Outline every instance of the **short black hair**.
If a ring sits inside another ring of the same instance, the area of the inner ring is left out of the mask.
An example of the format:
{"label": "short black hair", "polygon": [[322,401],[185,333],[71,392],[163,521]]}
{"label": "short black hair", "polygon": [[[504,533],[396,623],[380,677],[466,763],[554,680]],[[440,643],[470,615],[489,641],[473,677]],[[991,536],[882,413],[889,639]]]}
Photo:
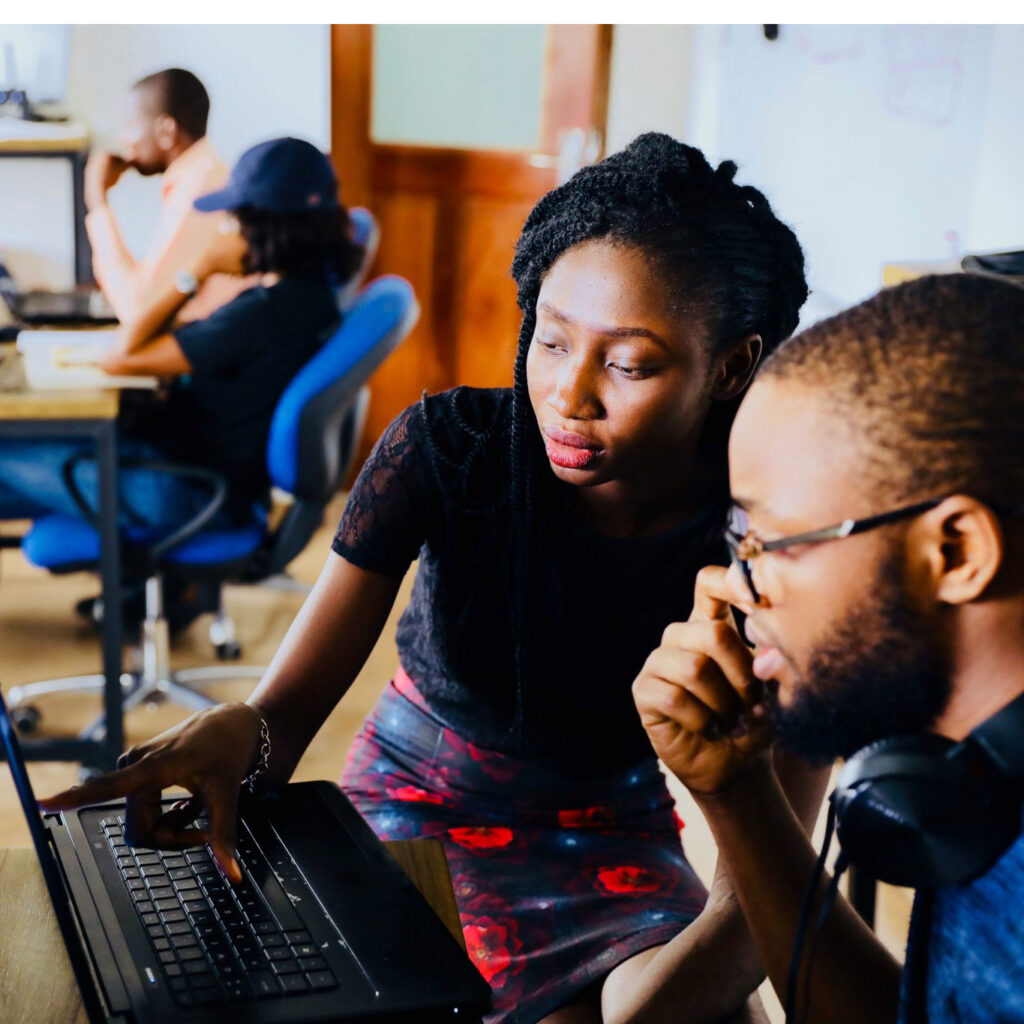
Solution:
{"label": "short black hair", "polygon": [[330,281],[339,286],[352,278],[361,266],[365,251],[351,237],[350,219],[345,207],[292,212],[269,211],[245,207],[236,211],[242,235],[248,246],[245,269],[247,273],[278,272],[285,276]]}
{"label": "short black hair", "polygon": [[972,274],[931,275],[885,290],[850,309],[817,324],[783,344],[762,367],[757,378],[793,380],[828,394],[828,401],[865,441],[865,485],[879,490],[889,501],[909,503],[961,492],[991,504],[1024,504],[1024,346],[1020,343],[1024,312],[1024,287]]}
{"label": "short black hair", "polygon": [[[764,351],[771,351],[797,327],[800,308],[808,295],[802,250],[792,230],[775,216],[767,199],[756,188],[735,184],[736,164],[728,161],[713,169],[701,151],[663,134],[649,132],[638,137],[622,151],[576,173],[569,181],[545,195],[529,214],[517,244],[512,268],[523,316],[514,371],[511,449],[512,493],[518,537],[513,556],[517,689],[515,729],[523,743],[525,682],[530,676],[526,611],[531,598],[531,566],[537,555],[532,495],[547,468],[541,441],[532,424],[525,363],[536,323],[536,303],[544,275],[567,250],[590,239],[609,239],[645,253],[674,286],[680,308],[698,310],[706,320],[713,353],[754,333],[761,335]],[[739,399],[717,403],[701,437],[701,448],[715,476],[713,500],[721,505],[723,520],[728,498],[727,443],[729,430]]]}
{"label": "short black hair", "polygon": [[197,140],[205,136],[210,106],[208,93],[199,78],[191,72],[180,68],[170,68],[149,75],[136,82],[132,89],[145,89],[153,97],[156,113],[173,117],[181,130],[191,138]]}

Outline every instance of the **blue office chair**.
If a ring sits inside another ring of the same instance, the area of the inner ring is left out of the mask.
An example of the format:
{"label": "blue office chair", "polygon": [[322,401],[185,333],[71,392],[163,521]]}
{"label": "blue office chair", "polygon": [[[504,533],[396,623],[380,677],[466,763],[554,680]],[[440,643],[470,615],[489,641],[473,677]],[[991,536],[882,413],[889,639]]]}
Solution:
{"label": "blue office chair", "polygon": [[[167,698],[196,711],[218,703],[192,686],[219,680],[259,677],[265,667],[217,666],[177,671],[170,670],[168,629],[162,606],[162,575],[167,574],[214,583],[257,582],[278,574],[305,546],[322,522],[325,508],[342,484],[358,447],[369,399],[368,378],[410,332],[420,313],[411,285],[399,276],[385,276],[374,281],[360,293],[335,333],[292,380],[275,409],[268,440],[267,465],[272,484],[293,499],[277,526],[269,527],[265,508],[254,509],[250,521],[231,527],[207,527],[226,498],[226,484],[218,475],[196,467],[163,467],[209,481],[212,493],[209,504],[192,520],[166,536],[129,526],[122,529],[123,561],[145,579],[146,615],[142,629],[142,669],[122,675],[125,711],[148,699]],[[29,562],[57,573],[98,569],[100,544],[94,513],[78,495],[85,519],[53,514],[35,522],[21,545]],[[30,701],[55,692],[102,691],[103,675],[84,675],[12,687],[7,696],[13,717],[26,732],[36,727],[40,716]],[[85,731],[82,738],[94,738],[104,725],[102,716]],[[73,464],[64,472],[74,495]],[[228,631],[227,620],[221,615],[221,627]]]}
{"label": "blue office chair", "polygon": [[364,207],[353,207],[348,210],[350,221],[350,229],[353,240],[363,247],[364,253],[360,266],[352,278],[339,288],[336,297],[340,309],[345,310],[349,308],[357,296],[376,256],[380,239],[380,230],[378,222],[370,210]]}

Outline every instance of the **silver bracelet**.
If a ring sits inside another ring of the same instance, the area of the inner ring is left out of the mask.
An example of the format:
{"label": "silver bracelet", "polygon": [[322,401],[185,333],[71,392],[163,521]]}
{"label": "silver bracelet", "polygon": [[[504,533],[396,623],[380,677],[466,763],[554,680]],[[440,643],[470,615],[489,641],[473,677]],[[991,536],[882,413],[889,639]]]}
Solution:
{"label": "silver bracelet", "polygon": [[260,715],[261,728],[260,733],[260,744],[259,758],[256,765],[252,770],[242,781],[242,785],[248,786],[250,793],[255,793],[255,783],[259,776],[265,773],[268,768],[271,746],[268,726],[266,720]]}

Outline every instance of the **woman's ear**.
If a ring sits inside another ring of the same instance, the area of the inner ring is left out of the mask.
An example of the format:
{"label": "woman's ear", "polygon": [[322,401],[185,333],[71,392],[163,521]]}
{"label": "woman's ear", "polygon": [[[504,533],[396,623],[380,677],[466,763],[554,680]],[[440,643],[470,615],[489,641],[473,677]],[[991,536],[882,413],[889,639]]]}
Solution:
{"label": "woman's ear", "polygon": [[726,400],[736,397],[746,388],[755,370],[763,349],[762,337],[758,334],[752,334],[732,344],[715,358],[713,396],[717,400]]}
{"label": "woman's ear", "polygon": [[1005,561],[1005,539],[999,518],[989,507],[966,495],[955,495],[948,498],[922,518],[921,528],[917,533],[917,543],[924,545],[923,552],[930,568],[935,598],[947,604],[964,604],[982,597],[991,585]]}

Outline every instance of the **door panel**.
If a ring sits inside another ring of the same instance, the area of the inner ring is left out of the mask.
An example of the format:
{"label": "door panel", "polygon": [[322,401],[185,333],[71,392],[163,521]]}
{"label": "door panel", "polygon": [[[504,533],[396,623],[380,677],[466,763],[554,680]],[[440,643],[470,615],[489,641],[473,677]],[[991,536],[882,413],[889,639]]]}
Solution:
{"label": "door panel", "polygon": [[[501,386],[509,384],[520,320],[510,269],[515,241],[532,204],[556,184],[559,147],[580,135],[604,137],[611,27],[595,25],[547,26],[543,33],[544,47],[540,83],[530,82],[541,97],[539,143],[534,149],[497,149],[381,143],[371,138],[374,40],[372,26],[337,25],[332,27],[332,150],[346,204],[367,204],[381,222],[381,244],[372,274],[398,273],[412,281],[422,309],[421,320],[410,337],[374,376],[363,456],[393,417],[426,389],[432,392],[458,385]],[[498,45],[493,26],[488,28],[491,47]],[[471,96],[474,82],[464,82],[464,94]],[[409,29],[402,45],[410,44]]]}

